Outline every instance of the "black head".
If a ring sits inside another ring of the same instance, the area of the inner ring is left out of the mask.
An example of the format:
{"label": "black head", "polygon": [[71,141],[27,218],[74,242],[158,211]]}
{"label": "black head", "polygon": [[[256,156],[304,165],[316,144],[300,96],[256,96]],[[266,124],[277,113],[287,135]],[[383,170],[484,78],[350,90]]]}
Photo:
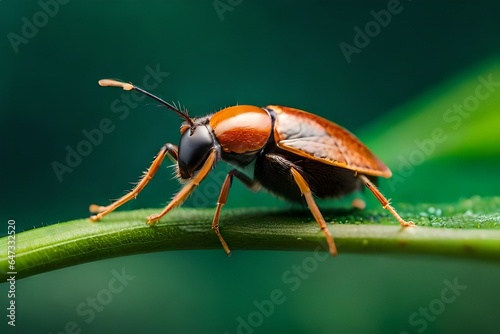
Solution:
{"label": "black head", "polygon": [[202,167],[214,145],[213,135],[206,125],[202,124],[195,124],[194,126],[184,130],[181,137],[178,149],[178,164],[180,177],[183,179],[188,179],[192,177],[194,173]]}

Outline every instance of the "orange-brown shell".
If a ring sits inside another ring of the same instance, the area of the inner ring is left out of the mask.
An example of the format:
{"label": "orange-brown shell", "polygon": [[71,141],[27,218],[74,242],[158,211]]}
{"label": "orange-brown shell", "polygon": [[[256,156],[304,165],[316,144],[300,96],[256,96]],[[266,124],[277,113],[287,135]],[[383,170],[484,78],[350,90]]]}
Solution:
{"label": "orange-brown shell", "polygon": [[272,121],[268,113],[260,107],[245,105],[240,105],[224,109],[214,114],[210,120],[210,124],[223,151],[228,152],[241,154],[256,151],[262,149],[267,142],[271,134],[272,125]]}
{"label": "orange-brown shell", "polygon": [[377,158],[360,140],[347,130],[336,124],[318,116],[301,110],[279,106],[268,106],[267,108],[272,110],[277,114],[274,130],[274,138],[278,147],[285,150],[301,156],[320,161],[327,164],[352,170],[363,174],[390,178],[392,174],[388,167]]}

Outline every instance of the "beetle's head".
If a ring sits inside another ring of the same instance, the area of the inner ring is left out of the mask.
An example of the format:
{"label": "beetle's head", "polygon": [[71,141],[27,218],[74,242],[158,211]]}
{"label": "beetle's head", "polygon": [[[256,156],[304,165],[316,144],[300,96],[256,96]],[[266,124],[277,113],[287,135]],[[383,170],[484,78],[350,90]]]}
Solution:
{"label": "beetle's head", "polygon": [[194,173],[202,167],[214,145],[214,140],[210,130],[209,130],[205,124],[196,123],[192,126],[185,122],[181,127],[181,137],[178,149],[178,168],[179,174],[182,179],[188,179],[192,177]]}

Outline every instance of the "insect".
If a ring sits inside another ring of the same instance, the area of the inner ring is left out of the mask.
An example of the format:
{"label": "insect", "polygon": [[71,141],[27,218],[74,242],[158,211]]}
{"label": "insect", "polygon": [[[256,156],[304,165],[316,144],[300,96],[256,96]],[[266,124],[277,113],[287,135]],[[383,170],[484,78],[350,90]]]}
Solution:
{"label": "insect", "polygon": [[[180,128],[181,138],[178,146],[168,143],[163,146],[135,188],[108,206],[90,205],[91,221],[97,221],[129,200],[134,199],[153,177],[167,154],[177,162],[176,172],[181,181],[187,181],[183,187],[160,213],[151,215],[147,219],[147,224],[152,225],[174,208],[182,204],[220,160],[224,161],[237,168],[229,171],[222,185],[212,223],[212,227],[226,253],[230,255],[230,249],[219,231],[219,219],[222,208],[226,203],[234,176],[252,190],[256,191],[262,187],[276,195],[294,202],[305,202],[325,235],[330,253],[335,256],[338,251],[314,198],[339,197],[358,190],[366,186],[403,227],[414,226],[413,222],[403,220],[373,183],[379,177],[391,178],[392,173],[363,143],[347,130],[336,124],[311,113],[288,107],[271,105],[263,108],[249,105],[239,105],[226,108],[208,116],[197,118],[190,117],[187,112],[132,84],[109,79],[99,80],[100,86],[114,86],[137,91],[159,102],[179,115],[183,120]],[[253,162],[253,177],[248,176],[240,170],[251,165]]]}

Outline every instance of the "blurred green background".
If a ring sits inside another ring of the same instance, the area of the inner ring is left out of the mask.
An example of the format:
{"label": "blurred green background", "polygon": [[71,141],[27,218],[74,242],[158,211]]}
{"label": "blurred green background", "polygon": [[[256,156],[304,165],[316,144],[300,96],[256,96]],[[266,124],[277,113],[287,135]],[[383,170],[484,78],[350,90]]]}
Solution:
{"label": "blurred green background", "polygon": [[[178,117],[148,101],[136,104],[123,90],[99,87],[96,80],[108,77],[131,81],[168,100],[181,101],[193,115],[204,115],[234,104],[277,104],[300,108],[331,119],[356,133],[395,173],[394,181],[381,181],[382,190],[397,203],[450,202],[475,195],[488,196],[498,195],[500,100],[496,85],[490,85],[490,95],[475,105],[473,97],[482,79],[500,81],[499,5],[492,1],[362,1],[253,1],[249,0],[149,1],[24,1],[4,0],[0,2],[0,109],[1,177],[1,222],[15,218],[18,231],[87,216],[89,203],[105,204],[131,187],[165,142],[178,143]],[[2,319],[2,333],[79,333],[238,333],[313,332],[414,333],[471,332],[498,333],[498,286],[500,268],[495,264],[418,256],[346,255],[317,263],[317,268],[299,280],[301,286],[293,292],[282,276],[293,268],[309,261],[314,253],[237,251],[228,259],[221,250],[171,252],[133,256],[86,264],[17,281],[17,325],[14,332]],[[167,163],[138,199],[121,208],[162,207],[179,187]],[[56,176],[54,162],[64,164],[69,149],[84,149],[85,134],[97,128],[105,118],[112,126],[69,171]],[[227,206],[291,206],[262,192],[253,194],[235,181]],[[226,167],[223,163],[185,205],[214,207]],[[259,318],[256,307],[276,289],[284,291],[284,302]],[[121,292],[109,295],[109,281],[123,268],[132,278]],[[454,281],[466,286],[451,303],[443,303],[443,291]],[[104,305],[92,320],[85,312],[88,299],[98,297]],[[0,285],[1,308],[7,307],[7,285]],[[461,114],[450,110],[456,104],[469,103],[469,110]],[[436,129],[441,129],[443,142],[428,143]],[[357,47],[347,58],[340,45]],[[371,37],[356,36],[368,26]],[[370,209],[379,205],[367,194]],[[242,327],[240,318],[250,325]]]}

